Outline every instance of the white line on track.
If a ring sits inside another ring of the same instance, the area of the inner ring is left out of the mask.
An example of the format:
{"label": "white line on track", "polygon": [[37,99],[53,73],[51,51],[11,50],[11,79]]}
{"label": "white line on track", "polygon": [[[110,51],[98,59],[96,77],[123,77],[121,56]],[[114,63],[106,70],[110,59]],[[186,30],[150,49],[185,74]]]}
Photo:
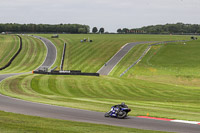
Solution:
{"label": "white line on track", "polygon": [[189,124],[196,124],[200,125],[200,122],[192,121],[179,120],[171,120],[171,122],[176,122]]}

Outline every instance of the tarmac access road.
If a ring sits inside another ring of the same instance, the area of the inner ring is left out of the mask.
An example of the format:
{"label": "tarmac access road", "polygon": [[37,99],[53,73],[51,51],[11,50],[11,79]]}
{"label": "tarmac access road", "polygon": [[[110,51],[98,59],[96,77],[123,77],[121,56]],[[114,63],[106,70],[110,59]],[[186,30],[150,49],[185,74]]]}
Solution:
{"label": "tarmac access road", "polygon": [[[40,103],[36,103],[22,100],[13,98],[6,96],[0,94],[0,110],[8,112],[10,112],[28,115],[59,119],[75,121],[92,123],[101,124],[112,125],[116,126],[133,128],[153,130],[166,131],[172,132],[189,133],[199,133],[200,129],[200,126],[198,125],[187,124],[181,123],[164,121],[148,119],[135,117],[129,117],[126,119],[104,118],[104,113],[84,110],[57,106],[49,105]],[[44,66],[48,66],[50,67],[54,61],[49,61],[51,60],[50,58],[54,59],[55,57],[56,59],[56,52],[55,47],[49,47],[48,46],[54,45],[49,41],[43,41],[46,45],[50,50],[48,50],[48,54],[53,54],[53,56],[47,56],[46,60],[45,60],[43,64]],[[4,75],[0,75],[0,82],[8,77],[13,76],[18,74],[6,74]],[[45,61],[46,61],[50,62],[45,64]],[[53,51],[53,53],[50,52]]]}

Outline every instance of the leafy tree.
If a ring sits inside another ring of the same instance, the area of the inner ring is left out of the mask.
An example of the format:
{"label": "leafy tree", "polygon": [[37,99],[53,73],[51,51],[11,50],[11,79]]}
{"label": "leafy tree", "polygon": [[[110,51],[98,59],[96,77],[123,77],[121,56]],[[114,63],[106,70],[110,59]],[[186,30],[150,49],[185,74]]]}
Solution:
{"label": "leafy tree", "polygon": [[137,31],[144,31],[141,33],[157,34],[171,34],[169,33],[175,34],[173,33],[178,34],[185,34],[183,33],[188,34],[188,33],[192,34],[196,33],[199,34],[200,32],[200,25],[196,24],[185,24],[178,22],[180,23],[173,24],[157,25],[155,25],[145,26],[141,28],[135,29]]}
{"label": "leafy tree", "polygon": [[86,33],[86,29],[84,28],[79,28],[78,31],[78,33]]}
{"label": "leafy tree", "polygon": [[98,31],[97,27],[93,27],[92,32],[95,33]]}
{"label": "leafy tree", "polygon": [[124,28],[123,27],[122,32],[127,34],[129,31],[129,29],[128,28]]}
{"label": "leafy tree", "polygon": [[117,30],[117,33],[122,33],[122,29],[121,28]]}
{"label": "leafy tree", "polygon": [[99,29],[99,33],[104,33],[104,28],[103,27]]}

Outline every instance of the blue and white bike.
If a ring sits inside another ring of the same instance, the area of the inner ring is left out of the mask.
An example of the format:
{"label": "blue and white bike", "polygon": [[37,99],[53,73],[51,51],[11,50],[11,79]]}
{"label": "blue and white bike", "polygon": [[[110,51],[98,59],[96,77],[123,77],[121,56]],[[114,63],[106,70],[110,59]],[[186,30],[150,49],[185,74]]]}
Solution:
{"label": "blue and white bike", "polygon": [[110,108],[112,109],[108,112],[106,112],[104,116],[107,117],[113,117],[121,119],[126,118],[128,114],[129,111],[130,113],[131,109],[129,108],[127,108],[115,107],[114,106]]}

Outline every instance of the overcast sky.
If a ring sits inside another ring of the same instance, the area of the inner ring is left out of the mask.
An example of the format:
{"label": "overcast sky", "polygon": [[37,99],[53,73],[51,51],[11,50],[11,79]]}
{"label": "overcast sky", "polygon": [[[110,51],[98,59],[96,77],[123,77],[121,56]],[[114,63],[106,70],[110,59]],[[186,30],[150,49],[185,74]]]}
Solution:
{"label": "overcast sky", "polygon": [[72,23],[85,24],[90,26],[91,28],[95,26],[99,28],[104,26],[105,31],[114,32],[119,28],[138,28],[143,26],[159,24],[174,23],[181,22],[185,23],[200,24],[200,0],[0,0],[0,23],[33,23],[40,24],[38,23],[49,24]]}

